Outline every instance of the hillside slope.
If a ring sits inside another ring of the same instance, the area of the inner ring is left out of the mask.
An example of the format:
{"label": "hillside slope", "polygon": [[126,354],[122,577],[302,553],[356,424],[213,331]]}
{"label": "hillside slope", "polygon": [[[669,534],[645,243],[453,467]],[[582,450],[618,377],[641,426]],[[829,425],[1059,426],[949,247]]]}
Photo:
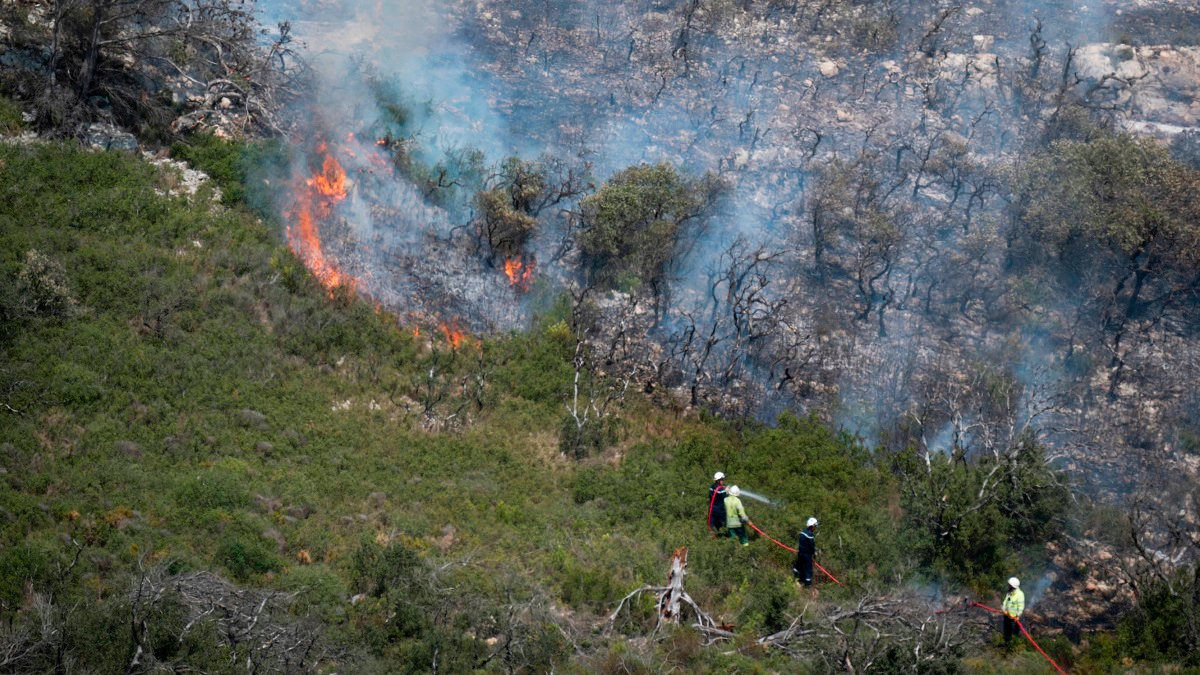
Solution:
{"label": "hillside slope", "polygon": [[[986,617],[930,613],[951,600],[912,591],[921,579],[965,572],[922,557],[923,541],[891,462],[816,421],[784,417],[774,429],[679,416],[629,395],[613,418],[612,447],[588,459],[570,460],[558,450],[564,403],[572,391],[574,342],[561,317],[549,310],[528,333],[484,340],[405,325],[347,293],[325,291],[244,204],[219,205],[204,187],[193,197],[173,195],[179,175],[129,155],[37,144],[0,146],[0,276],[3,280],[0,467],[0,670],[16,672],[138,672],[164,666],[225,670],[395,672],[402,670],[612,671],[841,669],[845,658],[880,667],[958,669],[986,651]],[[709,476],[717,468],[776,503],[746,502],[754,523],[787,542],[810,514],[822,518],[820,561],[848,585],[821,584],[819,597],[793,587],[790,554],[757,537],[747,549],[707,535],[704,516]],[[736,633],[726,640],[685,627],[655,631],[654,608],[645,597],[610,627],[608,616],[629,590],[662,582],[673,549],[689,548],[687,589],[701,607]],[[1043,528],[1036,539],[996,539],[969,574],[984,592],[1010,570],[1037,563],[1031,548],[1053,534]],[[888,641],[845,629],[900,618]],[[756,638],[801,626],[801,638],[770,649]],[[1048,665],[1026,649],[1006,661],[1015,672]],[[972,527],[1003,529],[993,514]],[[933,618],[914,629],[907,614]],[[971,485],[951,484],[942,501]],[[1056,658],[1073,658],[1061,642]]]}

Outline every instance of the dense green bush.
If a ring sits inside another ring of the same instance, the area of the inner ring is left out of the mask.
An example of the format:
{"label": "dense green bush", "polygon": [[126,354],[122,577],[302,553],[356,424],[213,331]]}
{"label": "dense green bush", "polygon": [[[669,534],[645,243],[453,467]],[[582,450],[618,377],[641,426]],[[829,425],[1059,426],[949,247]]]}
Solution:
{"label": "dense green bush", "polygon": [[718,184],[713,178],[695,179],[686,177],[666,163],[654,165],[636,165],[617,173],[594,194],[582,200],[584,227],[578,242],[585,262],[601,284],[608,287],[648,285],[657,293],[662,291],[680,247],[686,238],[695,234],[718,191]]}
{"label": "dense green bush", "polygon": [[973,458],[955,458],[945,453],[931,452],[927,456],[911,448],[891,457],[901,479],[907,544],[924,562],[947,573],[959,581],[982,589],[995,587],[1021,565],[1017,557],[1023,547],[1040,545],[1060,529],[1070,499],[1065,476],[1046,464],[1044,448],[1031,439],[1021,439],[1016,447],[998,460],[986,453]]}
{"label": "dense green bush", "polygon": [[5,135],[11,135],[20,133],[25,127],[20,106],[6,97],[0,95],[0,134]]}
{"label": "dense green bush", "polygon": [[276,572],[282,570],[282,562],[260,542],[245,536],[235,536],[224,539],[218,547],[215,561],[229,571],[233,578],[242,581],[248,581],[259,575],[269,572]]}
{"label": "dense green bush", "polygon": [[1200,667],[1200,565],[1193,565],[1191,569],[1184,568],[1176,571],[1171,579],[1147,579],[1148,583],[1141,591],[1136,606],[1122,617],[1117,630],[1121,653],[1140,660],[1180,664],[1191,668]]}
{"label": "dense green bush", "polygon": [[230,205],[242,203],[265,215],[271,213],[271,194],[264,184],[264,179],[286,179],[289,159],[286,148],[276,139],[237,142],[219,138],[209,134],[197,134],[171,144],[171,155],[175,158],[185,161],[210,176],[221,189],[223,203]]}

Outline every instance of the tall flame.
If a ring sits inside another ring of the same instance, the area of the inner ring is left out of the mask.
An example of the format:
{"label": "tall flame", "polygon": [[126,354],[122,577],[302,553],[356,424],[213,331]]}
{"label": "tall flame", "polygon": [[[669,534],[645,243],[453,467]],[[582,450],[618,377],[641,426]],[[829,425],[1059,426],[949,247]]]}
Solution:
{"label": "tall flame", "polygon": [[324,286],[331,289],[341,286],[356,287],[357,280],[339,269],[325,256],[320,239],[317,223],[331,214],[332,207],[346,198],[348,189],[345,169],[329,151],[327,145],[323,141],[316,150],[324,155],[320,171],[304,181],[297,181],[293,190],[294,204],[288,211],[295,221],[287,226],[286,234],[290,247]]}
{"label": "tall flame", "polygon": [[347,195],[346,186],[346,172],[338,161],[330,154],[325,154],[320,172],[312,178],[307,180],[307,185],[311,186],[321,195],[331,199],[334,204],[345,199]]}

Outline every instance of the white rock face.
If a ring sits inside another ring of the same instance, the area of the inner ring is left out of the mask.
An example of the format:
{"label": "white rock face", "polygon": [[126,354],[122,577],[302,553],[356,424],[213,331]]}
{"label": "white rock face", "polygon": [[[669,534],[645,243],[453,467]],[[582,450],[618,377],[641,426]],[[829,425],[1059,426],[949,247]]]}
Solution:
{"label": "white rock face", "polygon": [[1154,128],[1166,133],[1200,125],[1200,47],[1182,47],[1154,46],[1136,47],[1109,43],[1093,43],[1080,48],[1076,55],[1077,72],[1086,79],[1096,81],[1114,78],[1120,80],[1113,85],[1127,88],[1117,100],[1129,103],[1132,117],[1127,125],[1132,129]]}
{"label": "white rock face", "polygon": [[824,77],[829,78],[835,77],[839,71],[837,64],[831,60],[827,59],[822,61],[818,65],[818,70]]}

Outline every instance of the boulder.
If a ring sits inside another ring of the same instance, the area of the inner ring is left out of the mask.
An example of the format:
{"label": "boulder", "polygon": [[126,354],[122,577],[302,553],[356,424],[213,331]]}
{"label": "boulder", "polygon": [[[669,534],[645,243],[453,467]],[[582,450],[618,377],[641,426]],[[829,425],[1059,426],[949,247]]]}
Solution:
{"label": "boulder", "polygon": [[89,146],[102,150],[135,151],[138,147],[138,140],[133,134],[122,131],[114,125],[100,122],[91,124],[86,128],[85,139]]}
{"label": "boulder", "polygon": [[266,416],[259,412],[251,409],[242,409],[239,413],[240,421],[242,425],[249,428],[266,429],[268,426]]}
{"label": "boulder", "polygon": [[126,440],[120,440],[115,443],[115,448],[117,452],[133,459],[140,459],[143,455],[141,446],[137,442]]}

